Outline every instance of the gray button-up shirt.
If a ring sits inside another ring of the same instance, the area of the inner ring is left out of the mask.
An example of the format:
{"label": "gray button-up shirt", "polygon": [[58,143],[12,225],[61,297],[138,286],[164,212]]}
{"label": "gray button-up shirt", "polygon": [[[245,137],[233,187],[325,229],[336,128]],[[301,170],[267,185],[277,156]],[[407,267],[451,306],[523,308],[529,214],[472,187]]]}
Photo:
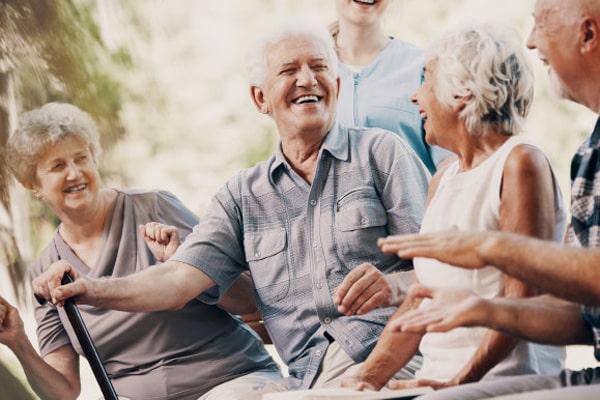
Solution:
{"label": "gray button-up shirt", "polygon": [[290,376],[288,384],[290,388],[308,388],[316,375],[323,356],[332,337],[355,362],[363,361],[373,348],[394,307],[378,309],[365,315],[348,317],[339,314],[332,298],[332,292],[352,269],[367,261],[385,273],[412,268],[411,261],[382,253],[375,242],[386,235],[419,232],[430,175],[413,150],[393,133],[375,128],[343,128],[335,124],[323,142],[312,186],[303,180],[288,164],[280,148],[270,159],[240,173],[219,190],[205,216],[171,259],[198,267],[214,280],[217,286],[200,296],[205,301],[214,303],[242,271],[250,270],[256,291],[260,312],[282,360],[288,365]]}

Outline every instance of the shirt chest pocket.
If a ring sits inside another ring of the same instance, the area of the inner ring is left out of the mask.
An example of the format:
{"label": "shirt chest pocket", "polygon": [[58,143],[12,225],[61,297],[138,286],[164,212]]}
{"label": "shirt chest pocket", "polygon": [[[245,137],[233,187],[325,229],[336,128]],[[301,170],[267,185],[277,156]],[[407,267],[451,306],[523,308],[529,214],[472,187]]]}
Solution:
{"label": "shirt chest pocket", "polygon": [[380,251],[376,244],[377,238],[387,236],[387,214],[378,196],[373,187],[358,187],[344,195],[336,202],[335,224],[337,233],[338,247],[343,256],[352,258],[361,257],[368,257],[372,254],[379,254]]}
{"label": "shirt chest pocket", "polygon": [[254,233],[246,233],[244,244],[246,254],[255,287],[261,301],[267,305],[272,304],[279,301],[287,296],[290,285],[289,265],[287,259],[287,235],[285,229],[280,228]]}

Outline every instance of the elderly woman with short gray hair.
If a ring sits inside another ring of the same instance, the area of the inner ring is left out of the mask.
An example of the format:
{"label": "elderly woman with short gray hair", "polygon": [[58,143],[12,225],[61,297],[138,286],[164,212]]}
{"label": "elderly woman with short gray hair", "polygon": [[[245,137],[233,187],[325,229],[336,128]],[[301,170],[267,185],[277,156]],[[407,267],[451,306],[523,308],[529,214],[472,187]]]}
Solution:
{"label": "elderly woman with short gray hair", "polygon": [[[180,238],[190,233],[198,218],[173,195],[164,191],[120,190],[102,187],[98,167],[100,152],[99,136],[95,123],[88,114],[70,104],[51,103],[23,114],[7,146],[8,164],[21,184],[50,207],[61,221],[49,244],[32,264],[31,274],[34,278],[56,263],[63,263],[68,270],[100,277],[123,277],[165,260],[177,247]],[[219,398],[211,389],[223,391],[225,386],[244,381],[242,386],[263,384],[281,378],[279,369],[266,351],[260,339],[239,320],[221,308],[194,299],[175,311],[147,313],[129,313],[82,305],[80,310],[117,393],[121,398],[142,399],[185,399],[189,400]],[[38,304],[35,308],[40,356],[29,341],[17,310],[0,296],[0,341],[11,349],[21,362],[32,388],[43,399],[75,399],[80,395],[79,356],[82,350],[63,309],[50,303]]]}
{"label": "elderly woman with short gray hair", "polygon": [[[549,162],[541,150],[520,134],[533,97],[533,75],[520,37],[514,30],[498,25],[473,25],[448,32],[430,46],[425,55],[424,81],[411,99],[419,106],[428,144],[446,148],[456,155],[455,161],[437,172],[430,184],[427,205],[420,232],[456,230],[497,230],[514,232],[561,242],[567,225],[560,191]],[[380,389],[396,371],[418,350],[423,354],[423,365],[415,381],[391,381],[389,387],[429,386],[439,388],[508,375],[558,372],[562,366],[563,349],[532,344],[492,330],[459,328],[449,332],[418,334],[393,331],[388,324],[373,352],[358,372],[344,381],[346,387]],[[415,258],[414,262],[416,282],[435,287],[457,287],[470,290],[484,297],[523,297],[535,294],[536,290],[490,266],[478,271],[469,271],[431,259]],[[395,254],[394,237],[379,241],[385,253]],[[427,299],[421,303],[406,301],[395,315],[399,315],[408,308],[427,307]]]}

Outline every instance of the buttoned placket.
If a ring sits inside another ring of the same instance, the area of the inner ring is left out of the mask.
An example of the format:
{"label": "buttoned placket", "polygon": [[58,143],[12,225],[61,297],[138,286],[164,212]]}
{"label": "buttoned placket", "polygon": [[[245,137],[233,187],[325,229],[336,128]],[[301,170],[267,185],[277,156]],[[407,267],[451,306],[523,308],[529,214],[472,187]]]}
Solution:
{"label": "buttoned placket", "polygon": [[[326,183],[331,161],[328,157],[321,154],[310,193],[307,206],[307,227],[309,235],[310,244],[309,248],[311,265],[312,287],[313,296],[319,319],[326,330],[328,325],[332,322],[333,315],[330,316],[333,303],[327,280],[326,261],[322,245],[323,241],[321,237],[322,223],[329,223],[326,221],[322,221],[320,208],[321,204],[320,200],[325,183]],[[323,342],[314,348],[310,363],[309,370],[305,379],[305,384],[312,381],[317,373],[329,343],[328,339],[323,336]]]}

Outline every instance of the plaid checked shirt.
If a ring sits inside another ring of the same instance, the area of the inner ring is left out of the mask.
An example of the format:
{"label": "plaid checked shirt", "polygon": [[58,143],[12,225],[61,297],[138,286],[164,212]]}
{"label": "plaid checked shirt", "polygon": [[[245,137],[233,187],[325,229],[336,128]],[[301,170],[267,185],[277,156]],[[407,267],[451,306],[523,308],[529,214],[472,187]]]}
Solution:
{"label": "plaid checked shirt", "polygon": [[[572,217],[569,235],[569,241],[571,245],[586,247],[600,247],[600,117],[592,133],[578,150],[573,158],[571,166],[571,211]],[[584,318],[592,330],[594,335],[595,356],[600,362],[600,307],[584,306],[582,310]]]}

